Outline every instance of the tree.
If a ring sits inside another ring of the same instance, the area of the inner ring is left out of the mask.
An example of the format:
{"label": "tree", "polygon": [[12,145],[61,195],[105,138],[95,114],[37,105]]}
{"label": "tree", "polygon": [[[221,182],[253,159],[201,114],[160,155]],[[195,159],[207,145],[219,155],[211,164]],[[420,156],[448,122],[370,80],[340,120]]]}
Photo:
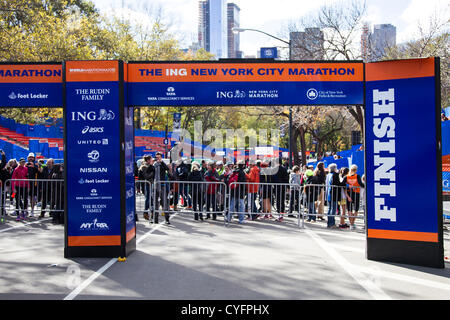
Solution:
{"label": "tree", "polygon": [[417,34],[416,39],[409,41],[405,43],[386,48],[383,60],[418,58],[431,57],[440,57],[441,87],[441,106],[444,108],[450,105],[450,62],[449,57],[450,41],[449,22],[445,12],[432,14],[428,19],[428,26],[426,27],[419,23],[417,27]]}

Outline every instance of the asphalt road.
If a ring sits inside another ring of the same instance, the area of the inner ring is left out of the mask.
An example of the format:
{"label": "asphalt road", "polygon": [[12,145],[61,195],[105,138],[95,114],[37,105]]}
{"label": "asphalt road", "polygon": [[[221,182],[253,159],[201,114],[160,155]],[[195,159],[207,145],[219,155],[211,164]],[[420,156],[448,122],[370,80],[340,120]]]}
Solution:
{"label": "asphalt road", "polygon": [[[290,218],[281,223],[272,220],[249,222],[241,226],[235,222],[227,228],[221,220],[215,221],[195,222],[190,215],[178,214],[172,217],[170,227],[163,224],[153,225],[141,219],[138,223],[138,248],[124,263],[113,259],[63,259],[64,226],[51,224],[50,220],[23,222],[9,221],[0,227],[0,299],[53,299],[57,300],[96,299],[156,299],[160,300],[187,299],[211,300],[220,299],[389,299],[450,299],[450,264],[446,263],[446,269],[438,269],[369,261],[365,257],[365,234],[359,222],[360,230],[326,230],[324,222],[306,223],[304,228],[298,228],[296,219]],[[444,231],[445,248],[450,248],[450,233]],[[450,252],[446,249],[446,256],[450,256]]]}

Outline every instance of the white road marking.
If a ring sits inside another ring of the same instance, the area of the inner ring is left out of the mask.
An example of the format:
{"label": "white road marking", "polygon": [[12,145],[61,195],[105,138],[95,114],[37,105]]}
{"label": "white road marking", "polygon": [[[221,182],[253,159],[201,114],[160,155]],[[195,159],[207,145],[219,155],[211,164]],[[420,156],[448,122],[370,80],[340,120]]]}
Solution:
{"label": "white road marking", "polygon": [[380,300],[391,300],[391,297],[388,295],[371,280],[367,277],[354,266],[345,259],[334,249],[325,241],[317,234],[313,231],[306,227],[305,232],[318,243],[320,247],[330,255],[351,277],[355,280],[375,299]]}
{"label": "white road marking", "polygon": [[11,227],[1,230],[0,229],[0,233],[5,232],[10,230],[19,228],[38,223],[52,219],[50,218],[45,218],[47,219],[36,220],[38,221],[30,222],[26,223]]}
{"label": "white road marking", "polygon": [[[113,265],[118,261],[117,258],[113,258],[93,274],[86,280],[82,283],[69,294],[62,300],[72,300],[75,298],[95,280]],[[160,228],[164,224],[159,224],[157,225],[156,225],[148,232],[143,236],[137,240],[137,244],[141,242],[146,238],[152,233]],[[174,213],[176,214],[171,215],[171,221],[176,215],[177,217],[178,213]]]}

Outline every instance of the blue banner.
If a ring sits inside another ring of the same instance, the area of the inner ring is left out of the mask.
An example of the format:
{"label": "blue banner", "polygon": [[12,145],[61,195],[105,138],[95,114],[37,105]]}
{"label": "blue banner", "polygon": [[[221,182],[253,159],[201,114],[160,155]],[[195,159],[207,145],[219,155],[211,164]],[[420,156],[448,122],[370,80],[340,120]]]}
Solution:
{"label": "blue banner", "polygon": [[[67,82],[66,87],[67,102],[66,107],[66,117],[67,143],[66,147],[67,169],[67,187],[68,229],[69,245],[120,245],[121,226],[120,221],[120,165],[119,110],[119,82]],[[120,236],[117,244],[117,237],[111,239],[111,236]]]}
{"label": "blue banner", "polygon": [[139,82],[129,84],[129,98],[128,102],[130,106],[185,106],[208,105],[293,105],[297,104],[304,105],[348,105],[363,104],[363,82],[343,82],[198,82],[184,82],[172,83],[168,82],[152,83]]}
{"label": "blue banner", "polygon": [[[437,242],[438,225],[437,216],[438,185],[437,180],[436,153],[437,149],[435,99],[435,77],[417,77],[411,78],[370,81],[366,82],[366,143],[367,219],[368,237]],[[423,165],[427,165],[425,171]],[[389,69],[388,65],[383,67]]]}

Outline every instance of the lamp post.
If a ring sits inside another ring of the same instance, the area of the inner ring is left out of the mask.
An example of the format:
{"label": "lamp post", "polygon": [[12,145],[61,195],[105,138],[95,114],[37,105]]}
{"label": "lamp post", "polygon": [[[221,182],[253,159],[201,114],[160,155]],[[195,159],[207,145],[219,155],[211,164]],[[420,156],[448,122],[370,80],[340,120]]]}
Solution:
{"label": "lamp post", "polygon": [[[243,28],[233,27],[231,31],[235,34],[246,31],[252,31],[261,33],[278,40],[286,44],[288,44],[289,48],[289,61],[291,58],[292,51],[291,48],[291,41],[287,41],[270,34],[267,33],[261,30],[248,28]],[[291,169],[292,165],[292,106],[290,106],[289,109],[289,166]]]}

